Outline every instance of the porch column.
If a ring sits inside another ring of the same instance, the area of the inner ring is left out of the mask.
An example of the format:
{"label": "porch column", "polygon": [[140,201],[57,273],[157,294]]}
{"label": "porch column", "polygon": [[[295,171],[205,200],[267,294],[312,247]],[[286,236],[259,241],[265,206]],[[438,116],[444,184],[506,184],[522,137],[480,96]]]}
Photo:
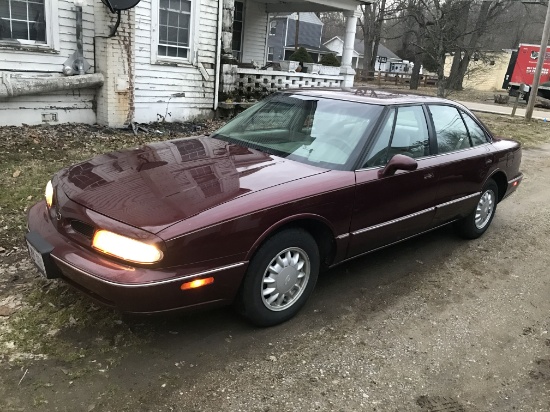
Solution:
{"label": "porch column", "polygon": [[135,104],[135,43],[136,13],[134,9],[123,11],[119,28],[116,36],[108,38],[110,30],[109,25],[114,25],[116,18],[100,0],[93,2],[95,41],[95,71],[104,75],[105,80],[103,85],[97,92],[95,98],[97,120],[98,124],[119,128],[126,126],[134,120]]}
{"label": "porch column", "polygon": [[232,52],[232,45],[234,14],[234,0],[219,0],[223,2],[222,27],[222,63],[230,63],[234,60]]}
{"label": "porch column", "polygon": [[356,11],[343,12],[346,19],[346,32],[340,74],[344,76],[344,87],[353,87],[354,79],[356,73],[352,66],[352,62],[354,49],[357,23],[358,17],[360,16],[360,12]]}

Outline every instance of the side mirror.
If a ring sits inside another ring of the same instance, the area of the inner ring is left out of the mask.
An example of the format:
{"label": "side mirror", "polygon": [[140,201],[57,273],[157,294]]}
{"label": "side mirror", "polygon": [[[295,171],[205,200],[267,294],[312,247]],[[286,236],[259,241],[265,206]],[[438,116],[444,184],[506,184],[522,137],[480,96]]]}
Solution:
{"label": "side mirror", "polygon": [[378,171],[378,178],[393,176],[396,172],[398,170],[413,171],[417,169],[418,165],[417,161],[410,157],[405,155],[397,154],[392,157],[384,169]]}

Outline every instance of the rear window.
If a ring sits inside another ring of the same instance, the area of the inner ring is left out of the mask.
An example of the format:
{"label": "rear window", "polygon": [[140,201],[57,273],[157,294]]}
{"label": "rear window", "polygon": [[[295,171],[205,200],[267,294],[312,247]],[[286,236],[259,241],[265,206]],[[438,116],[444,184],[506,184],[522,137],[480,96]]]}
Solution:
{"label": "rear window", "polygon": [[215,133],[212,137],[263,151],[267,153],[312,165],[330,169],[350,170],[360,153],[365,141],[382,112],[382,106],[298,95],[288,95],[282,94],[272,96],[244,112]]}

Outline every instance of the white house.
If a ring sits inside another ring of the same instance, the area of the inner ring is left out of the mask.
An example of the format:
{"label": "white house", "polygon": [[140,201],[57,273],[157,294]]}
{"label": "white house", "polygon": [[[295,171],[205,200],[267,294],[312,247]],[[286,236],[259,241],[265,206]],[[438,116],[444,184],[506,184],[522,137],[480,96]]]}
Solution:
{"label": "white house", "polygon": [[[218,106],[219,93],[222,89],[226,92],[241,88],[258,88],[259,82],[270,90],[303,86],[352,85],[354,72],[351,62],[359,5],[373,0],[141,0],[134,8],[122,12],[119,26],[115,33],[117,18],[100,0],[0,0],[0,125],[13,125],[64,122],[97,123],[119,128],[132,122],[150,122],[162,119],[169,121],[183,121],[199,116],[210,116]],[[269,72],[239,67],[239,63],[254,62],[261,67],[265,65],[268,53],[267,44],[270,13],[343,11],[348,19],[343,65],[339,76],[319,77],[278,72]]]}
{"label": "white house", "polygon": [[[402,73],[407,71],[410,67],[409,62],[405,62],[397,55],[382,44],[380,42],[378,49],[377,58],[375,66],[375,71],[390,72]],[[353,54],[352,67],[357,70],[361,70],[364,69],[364,41],[355,38]],[[344,40],[337,36],[336,36],[324,43],[324,45],[335,53],[337,57],[342,56],[344,45]]]}

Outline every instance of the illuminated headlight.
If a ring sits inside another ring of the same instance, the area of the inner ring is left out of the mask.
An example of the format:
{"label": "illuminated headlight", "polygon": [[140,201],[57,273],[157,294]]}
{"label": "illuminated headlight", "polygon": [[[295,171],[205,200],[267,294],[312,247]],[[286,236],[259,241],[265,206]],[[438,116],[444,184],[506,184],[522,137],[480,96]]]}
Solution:
{"label": "illuminated headlight", "polygon": [[91,245],[96,249],[106,254],[114,256],[127,261],[144,264],[152,264],[161,260],[163,256],[162,252],[155,246],[104,230],[98,230],[95,234]]}
{"label": "illuminated headlight", "polygon": [[53,203],[53,196],[54,192],[52,182],[50,181],[48,181],[45,191],[45,199],[48,206],[49,207],[51,207]]}

